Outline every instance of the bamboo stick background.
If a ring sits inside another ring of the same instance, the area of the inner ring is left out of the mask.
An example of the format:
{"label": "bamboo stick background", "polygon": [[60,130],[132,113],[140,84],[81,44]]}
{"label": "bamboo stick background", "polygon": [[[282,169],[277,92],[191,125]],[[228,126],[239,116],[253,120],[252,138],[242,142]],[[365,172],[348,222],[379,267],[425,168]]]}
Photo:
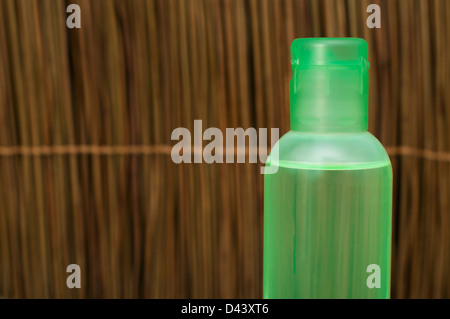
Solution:
{"label": "bamboo stick background", "polygon": [[[450,2],[443,0],[362,0],[133,0],[129,1],[111,0],[0,0],[0,295],[11,298],[92,298],[256,298],[262,296],[262,247],[263,187],[259,164],[174,164],[170,157],[172,130],[180,126],[193,130],[193,119],[203,119],[203,128],[218,127],[224,132],[227,127],[280,128],[280,135],[289,130],[290,43],[296,37],[339,36],[364,37],[370,46],[370,130],[387,148],[394,168],[393,250],[392,261],[392,298],[450,298],[450,139]],[[366,8],[371,2],[381,5],[382,29],[366,28]],[[75,2],[81,6],[81,29],[66,29],[66,6]],[[66,267],[73,263],[80,265],[82,273],[82,289],[68,289]]]}

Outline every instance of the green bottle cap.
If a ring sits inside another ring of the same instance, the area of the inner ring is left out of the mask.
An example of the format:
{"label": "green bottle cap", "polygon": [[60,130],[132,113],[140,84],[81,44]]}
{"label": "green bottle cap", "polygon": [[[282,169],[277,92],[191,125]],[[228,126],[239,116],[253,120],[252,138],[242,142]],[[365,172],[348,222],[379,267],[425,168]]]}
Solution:
{"label": "green bottle cap", "polygon": [[324,133],[357,132],[366,131],[368,127],[368,47],[365,39],[355,38],[302,38],[294,40],[291,47],[292,79],[290,89],[291,117],[291,130],[295,131]]}

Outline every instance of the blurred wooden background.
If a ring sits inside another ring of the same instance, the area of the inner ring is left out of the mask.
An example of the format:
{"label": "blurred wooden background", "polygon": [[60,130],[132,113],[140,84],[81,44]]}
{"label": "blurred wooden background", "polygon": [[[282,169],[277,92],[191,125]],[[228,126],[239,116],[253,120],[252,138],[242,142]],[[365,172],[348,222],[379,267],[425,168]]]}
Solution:
{"label": "blurred wooden background", "polygon": [[[258,164],[173,164],[170,157],[172,129],[182,126],[192,129],[194,119],[201,119],[205,127],[279,127],[281,135],[289,129],[290,44],[295,37],[352,36],[366,38],[370,51],[370,129],[388,149],[394,168],[394,222],[392,266],[392,298],[450,298],[450,131],[450,0],[361,1],[357,0],[134,0],[126,1],[0,0],[0,295],[7,297],[36,297],[256,298],[262,296],[262,248],[263,186]],[[80,265],[82,273],[82,289],[66,288],[66,266],[72,263]],[[71,2],[81,5],[81,29],[66,29],[66,8]],[[371,2],[381,5],[382,29],[368,29],[366,8]]]}

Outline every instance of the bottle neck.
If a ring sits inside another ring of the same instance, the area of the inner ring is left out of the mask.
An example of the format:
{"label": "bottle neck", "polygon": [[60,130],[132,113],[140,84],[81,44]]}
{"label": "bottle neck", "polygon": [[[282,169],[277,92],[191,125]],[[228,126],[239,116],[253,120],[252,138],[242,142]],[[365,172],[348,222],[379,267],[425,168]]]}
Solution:
{"label": "bottle neck", "polygon": [[363,132],[368,129],[368,66],[363,60],[361,64],[344,66],[312,65],[301,66],[294,64],[290,86],[291,131],[318,133],[350,133]]}

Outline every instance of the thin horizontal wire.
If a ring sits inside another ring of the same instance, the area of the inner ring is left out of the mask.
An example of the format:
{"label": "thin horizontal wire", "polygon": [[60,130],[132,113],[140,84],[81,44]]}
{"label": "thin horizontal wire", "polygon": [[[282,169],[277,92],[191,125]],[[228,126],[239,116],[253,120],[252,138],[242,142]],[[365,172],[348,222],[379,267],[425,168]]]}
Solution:
{"label": "thin horizontal wire", "polygon": [[170,154],[172,146],[164,145],[122,145],[118,146],[94,145],[54,145],[50,146],[0,146],[0,156],[11,156],[15,155],[34,156],[63,155],[119,155],[150,154]]}
{"label": "thin horizontal wire", "polygon": [[[54,145],[50,146],[0,146],[0,156],[13,156],[17,155],[28,156],[72,155],[147,155],[145,154],[164,155],[171,154],[172,149],[172,145],[117,145],[113,146],[101,145]],[[391,146],[385,148],[389,155],[394,156],[404,156],[417,157],[435,161],[439,161],[450,162],[450,152],[441,152],[415,148],[407,146]],[[257,149],[243,148],[235,148],[235,154],[251,154],[265,152],[271,151],[261,148]],[[192,147],[192,153],[203,152],[203,148],[200,152],[197,147]],[[225,148],[220,149],[218,148],[215,153],[221,154]]]}
{"label": "thin horizontal wire", "polygon": [[442,152],[415,148],[407,146],[394,146],[392,147],[386,147],[387,153],[392,156],[406,156],[417,157],[435,161],[439,161],[450,162],[450,152]]}

